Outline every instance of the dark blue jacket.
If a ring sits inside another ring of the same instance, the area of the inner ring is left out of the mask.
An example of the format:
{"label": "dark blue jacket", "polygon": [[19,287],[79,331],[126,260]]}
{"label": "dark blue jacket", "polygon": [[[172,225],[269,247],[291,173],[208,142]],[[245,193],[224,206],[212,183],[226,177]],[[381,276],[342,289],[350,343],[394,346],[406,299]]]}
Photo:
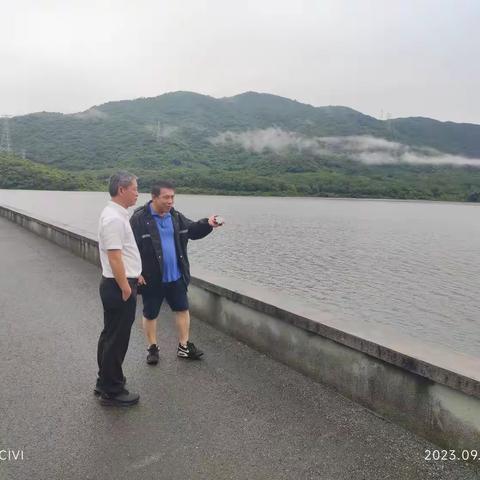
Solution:
{"label": "dark blue jacket", "polygon": [[[163,255],[161,241],[155,220],[150,213],[150,201],[143,206],[136,209],[130,220],[131,225],[141,257],[142,263],[142,275],[145,279],[147,285],[140,288],[139,293],[146,292],[150,288],[154,288],[160,284],[162,280],[163,271]],[[190,267],[187,252],[187,245],[189,239],[193,240],[200,239],[208,235],[213,229],[208,223],[208,217],[195,222],[185,217],[184,215],[172,208],[170,212],[172,219],[176,252],[179,267],[186,285],[190,283]]]}

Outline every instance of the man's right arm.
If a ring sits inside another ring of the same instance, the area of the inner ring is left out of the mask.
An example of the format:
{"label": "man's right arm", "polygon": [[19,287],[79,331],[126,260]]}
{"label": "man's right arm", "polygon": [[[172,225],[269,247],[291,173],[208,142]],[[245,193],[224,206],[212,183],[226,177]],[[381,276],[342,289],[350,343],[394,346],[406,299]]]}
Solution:
{"label": "man's right arm", "polygon": [[116,281],[122,292],[122,297],[124,301],[128,300],[131,294],[131,288],[128,282],[122,257],[122,253],[121,250],[108,250],[107,252],[108,260]]}
{"label": "man's right arm", "polygon": [[[140,216],[134,213],[130,219],[130,223],[139,252],[142,257],[143,251],[142,253],[141,231]],[[143,261],[142,264],[142,273],[138,279],[138,285],[146,285],[146,282],[143,276]]]}
{"label": "man's right arm", "polygon": [[123,236],[123,222],[119,219],[113,218],[101,225],[99,236],[99,242],[101,242],[107,253],[108,260],[116,281],[119,287],[122,291],[122,297],[125,302],[131,294],[131,289],[128,283],[122,256]]}

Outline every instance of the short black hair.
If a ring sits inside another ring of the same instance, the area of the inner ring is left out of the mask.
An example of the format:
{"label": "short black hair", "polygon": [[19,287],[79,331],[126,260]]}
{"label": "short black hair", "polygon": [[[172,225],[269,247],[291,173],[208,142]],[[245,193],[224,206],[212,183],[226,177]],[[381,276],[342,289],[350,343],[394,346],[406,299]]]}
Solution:
{"label": "short black hair", "polygon": [[172,181],[160,180],[153,184],[151,190],[151,194],[156,197],[160,194],[162,188],[170,189],[175,190],[175,187]]}

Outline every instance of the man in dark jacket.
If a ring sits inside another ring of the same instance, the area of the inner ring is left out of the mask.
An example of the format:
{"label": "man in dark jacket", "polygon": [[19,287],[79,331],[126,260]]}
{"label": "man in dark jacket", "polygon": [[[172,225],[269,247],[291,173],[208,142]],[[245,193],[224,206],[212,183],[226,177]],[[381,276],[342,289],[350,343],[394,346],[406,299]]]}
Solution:
{"label": "man in dark jacket", "polygon": [[212,229],[219,226],[214,215],[195,222],[191,221],[173,208],[175,190],[171,183],[159,180],[152,188],[152,200],[135,211],[130,221],[142,260],[142,274],[139,279],[139,292],[143,298],[143,328],[148,344],[147,364],[158,364],[159,356],[156,332],[156,322],[164,297],[175,315],[179,339],[177,357],[198,360],[204,354],[189,339],[190,320],[187,289],[190,279],[190,270],[187,252],[188,239],[201,239],[210,233]]}

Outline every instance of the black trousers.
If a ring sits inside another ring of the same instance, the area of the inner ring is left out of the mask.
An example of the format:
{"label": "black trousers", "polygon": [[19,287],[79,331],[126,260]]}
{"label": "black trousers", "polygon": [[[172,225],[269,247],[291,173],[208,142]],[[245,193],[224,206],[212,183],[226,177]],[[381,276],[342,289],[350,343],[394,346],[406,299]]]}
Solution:
{"label": "black trousers", "polygon": [[97,353],[98,371],[97,387],[107,394],[116,394],[121,392],[124,386],[124,378],[122,366],[128,347],[131,329],[135,319],[137,288],[137,279],[128,279],[133,292],[127,301],[123,300],[121,291],[115,279],[102,277],[99,289],[104,311],[104,327],[99,337]]}

